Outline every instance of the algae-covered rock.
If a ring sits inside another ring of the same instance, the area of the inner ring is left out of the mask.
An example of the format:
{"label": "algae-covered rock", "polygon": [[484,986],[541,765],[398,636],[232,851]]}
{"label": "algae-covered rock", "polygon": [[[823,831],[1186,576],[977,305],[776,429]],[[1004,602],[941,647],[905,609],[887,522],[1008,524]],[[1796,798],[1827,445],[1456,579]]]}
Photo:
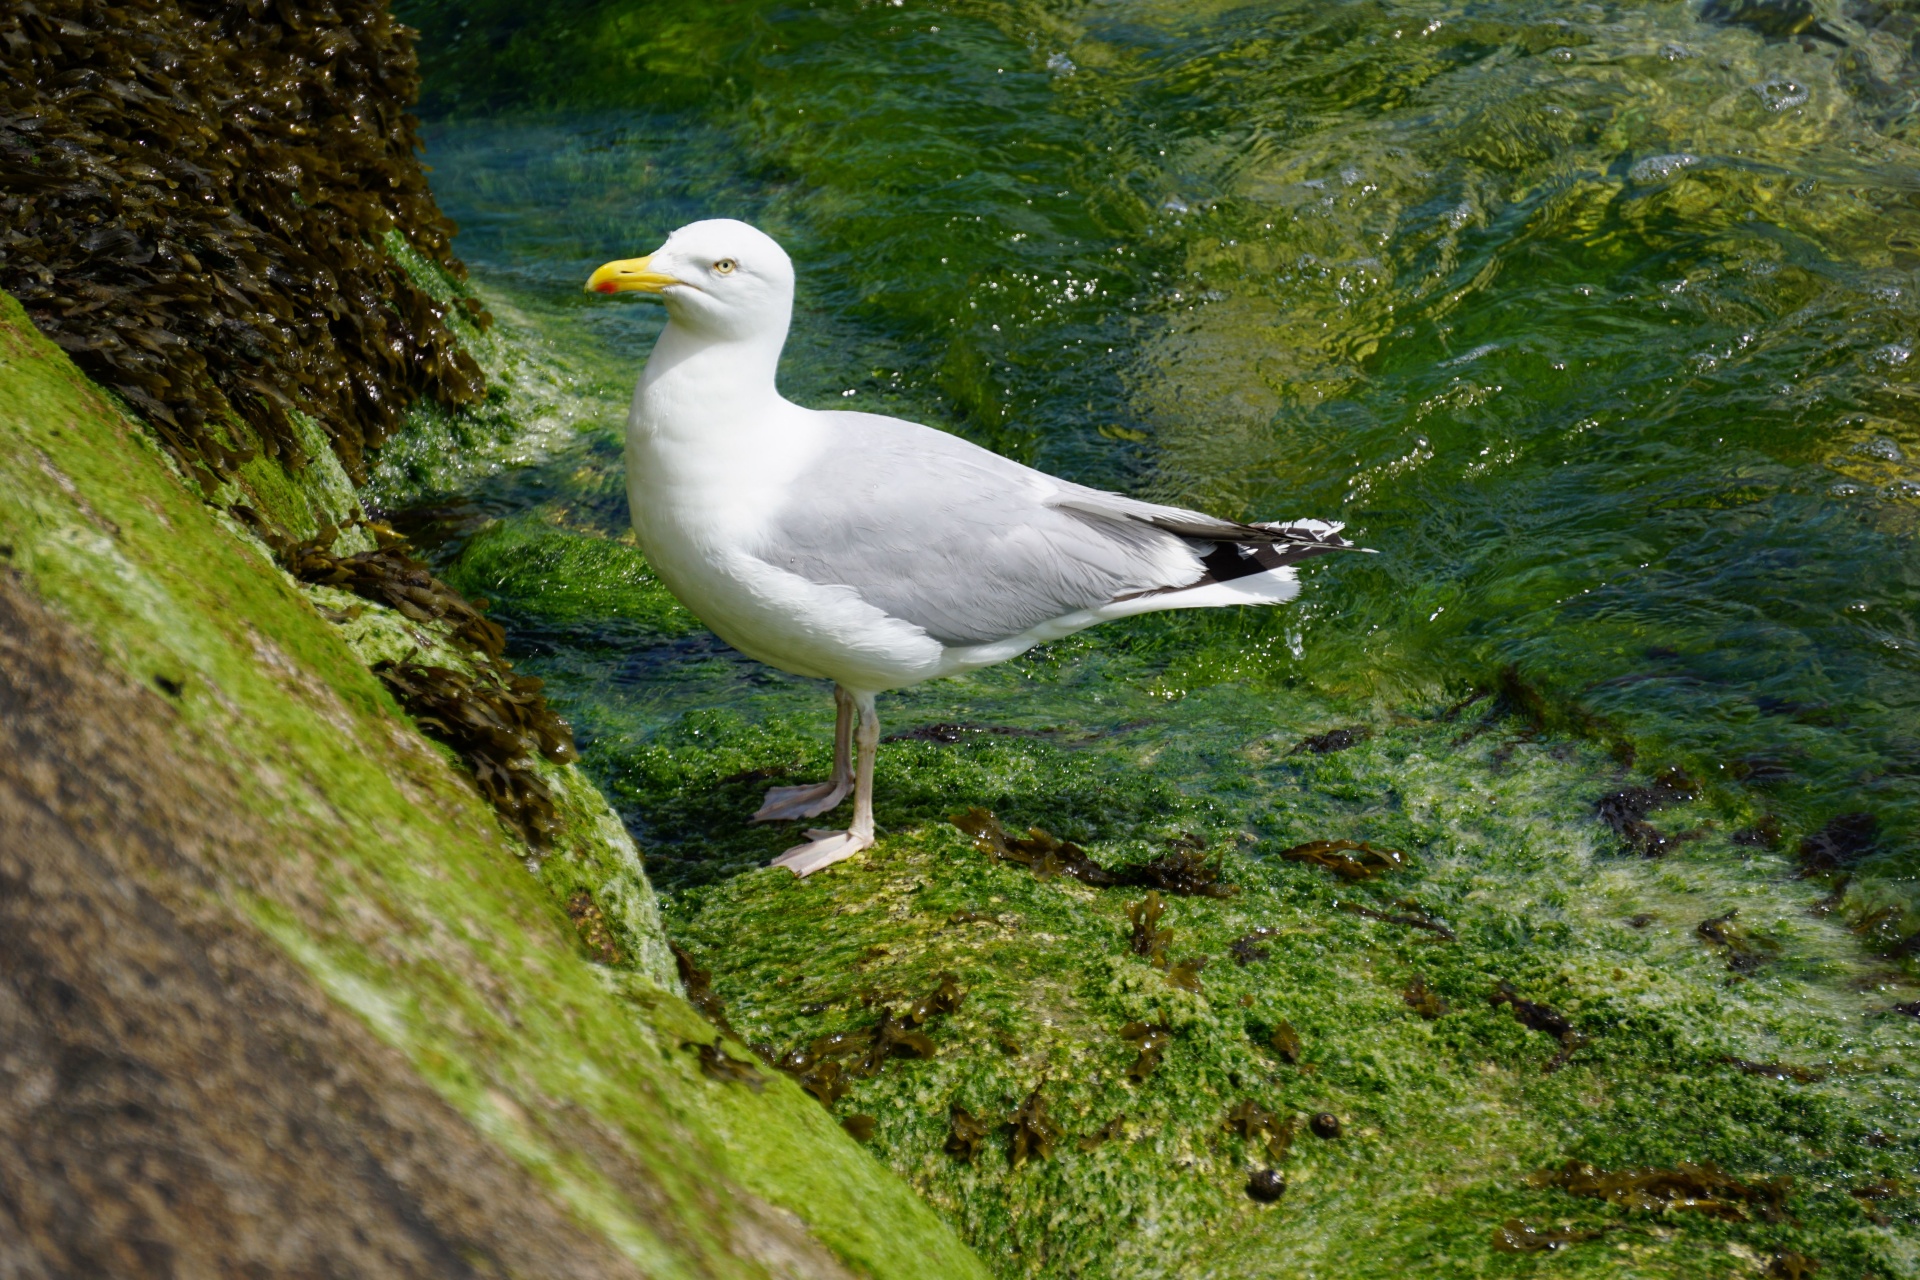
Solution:
{"label": "algae-covered rock", "polygon": [[15,1080],[0,1103],[8,1239],[36,1272],[145,1275],[173,1265],[216,1271],[331,1266],[346,1273],[410,1275],[979,1275],[979,1266],[949,1231],[791,1082],[774,1076],[758,1092],[702,1074],[699,1051],[716,1033],[668,989],[649,890],[628,841],[583,779],[551,775],[568,832],[529,874],[527,847],[511,837],[445,751],[418,734],[354,649],[447,639],[350,596],[309,596],[237,528],[205,507],[156,446],[5,300],[0,302],[0,696],[0,806],[42,854],[30,862],[8,843],[4,1018]]}

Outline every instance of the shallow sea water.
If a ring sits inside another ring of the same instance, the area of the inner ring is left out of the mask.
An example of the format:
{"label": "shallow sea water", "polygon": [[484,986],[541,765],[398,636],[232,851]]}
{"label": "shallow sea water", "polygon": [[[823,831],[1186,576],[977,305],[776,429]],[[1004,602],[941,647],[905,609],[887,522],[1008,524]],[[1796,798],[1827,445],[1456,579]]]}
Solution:
{"label": "shallow sea water", "polygon": [[[1920,335],[1920,18],[1894,5],[1016,3],[653,4],[432,0],[402,7],[425,34],[428,162],[477,283],[521,336],[506,403],[523,418],[566,423],[510,465],[452,466],[427,447],[389,457],[381,490],[465,590],[495,598],[522,666],[544,677],[637,836],[684,937],[738,949],[723,924],[794,909],[771,878],[746,875],[788,839],[737,825],[768,776],[820,768],[832,709],[825,690],[734,656],[666,600],[628,540],[618,430],[659,310],[579,292],[594,265],[648,251],[682,221],[738,215],[773,231],[795,256],[802,294],[782,381],[792,399],[913,416],[1069,478],[1247,518],[1334,517],[1380,555],[1317,561],[1295,608],[1150,617],[1094,630],[997,669],[882,699],[883,732],[955,726],[882,748],[880,825],[910,838],[876,873],[926,881],[925,850],[965,851],[939,818],[976,803],[1124,859],[1187,827],[1261,857],[1314,835],[1394,838],[1423,853],[1422,903],[1476,918],[1475,964],[1533,970],[1572,1002],[1622,1000],[1653,1024],[1680,1008],[1703,1053],[1816,1054],[1843,1067],[1773,1165],[1835,1185],[1876,1165],[1801,1150],[1907,1116],[1912,1034],[1885,1007],[1916,996],[1891,949],[1920,928],[1913,886],[1920,827]],[[1340,1195],[1246,1256],[1337,1259],[1336,1239],[1390,1266],[1393,1248],[1331,1226],[1339,1197],[1407,1202],[1405,1241],[1447,1199],[1446,1144],[1481,1141],[1470,1117],[1493,1104],[1444,1071],[1404,1094],[1406,1128],[1380,1139],[1404,1184],[1328,1172]],[[1482,1151],[1487,1170],[1588,1149],[1617,1161],[1702,1157],[1681,1097],[1631,1100],[1629,1053],[1610,1084],[1530,1100],[1539,1124]],[[976,1242],[1020,1241],[1022,1215],[1056,1211],[1067,1191],[957,1182],[938,1154],[943,1129],[903,1113],[876,1141]],[[1590,808],[1599,795],[1675,764],[1705,783],[1701,800],[1650,820],[1700,836],[1656,862],[1626,854]],[[1866,812],[1880,824],[1839,911],[1809,912],[1834,883],[1795,880],[1794,848],[1837,815]],[[994,1255],[1006,1272],[1152,1274],[1153,1251],[1076,1220],[1061,1254]],[[716,960],[716,983],[769,1038],[807,1034],[798,999],[760,998],[773,962]],[[1739,982],[1691,926],[1736,903],[1775,957],[1766,976]],[[1407,960],[1343,920],[1328,964],[1355,982]],[[1304,734],[1358,721],[1374,742],[1325,760],[1286,754]],[[1221,1228],[1200,1193],[1166,1202],[1169,1240]],[[1620,1247],[1618,1274],[1722,1274],[1711,1261],[1657,1260]],[[930,1064],[906,1100],[1003,1070]],[[1262,866],[1271,910],[1312,913],[1276,867]],[[1032,1016],[1033,998],[982,981],[983,1009]],[[1769,814],[1784,832],[1777,852],[1727,839]],[[1910,1275],[1911,1238],[1895,1232],[1872,1265]],[[1723,1137],[1729,1164],[1769,1146],[1753,1129]],[[1448,1272],[1482,1274],[1485,1226]],[[1441,718],[1512,668],[1507,693]],[[996,890],[942,881],[955,910]],[[1646,1114],[1667,1116],[1664,1138],[1628,1139]],[[1621,932],[1635,910],[1661,917],[1652,932]],[[1511,716],[1538,689],[1545,716]]]}

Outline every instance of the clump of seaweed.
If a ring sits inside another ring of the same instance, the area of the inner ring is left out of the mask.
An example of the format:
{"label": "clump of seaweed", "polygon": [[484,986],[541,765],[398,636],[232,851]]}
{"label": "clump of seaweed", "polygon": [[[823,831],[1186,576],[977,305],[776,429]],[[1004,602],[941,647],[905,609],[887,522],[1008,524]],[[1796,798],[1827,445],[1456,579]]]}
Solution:
{"label": "clump of seaweed", "polygon": [[1237,964],[1243,968],[1252,963],[1263,962],[1270,958],[1270,950],[1266,947],[1258,945],[1260,941],[1278,935],[1279,930],[1261,925],[1229,944],[1229,952]]}
{"label": "clump of seaweed", "polygon": [[1759,1062],[1724,1054],[1719,1061],[1745,1074],[1780,1080],[1792,1080],[1803,1083],[1815,1082],[1824,1078],[1828,1073],[1824,1070],[1788,1064]]}
{"label": "clump of seaweed", "polygon": [[1295,755],[1305,752],[1317,755],[1331,754],[1349,749],[1371,737],[1371,729],[1364,726],[1353,726],[1331,730],[1321,734],[1309,736],[1294,746],[1288,754]]}
{"label": "clump of seaweed", "polygon": [[1335,904],[1342,910],[1374,920],[1420,929],[1432,933],[1442,941],[1456,941],[1455,932],[1443,922],[1424,914],[1390,913],[1371,908],[1359,903],[1344,900]]}
{"label": "clump of seaweed", "polygon": [[287,571],[302,581],[335,587],[388,606],[415,623],[445,623],[454,637],[490,659],[500,659],[506,645],[503,629],[484,615],[482,603],[470,602],[431,574],[426,565],[408,555],[399,540],[375,550],[342,557],[328,550],[339,532],[331,528],[322,529],[318,538],[298,543],[287,543],[249,509],[238,507],[234,510],[263,534]]}
{"label": "clump of seaweed", "polygon": [[1594,803],[1596,815],[1632,850],[1644,857],[1655,858],[1663,855],[1679,842],[1697,837],[1698,833],[1666,834],[1645,820],[1648,814],[1659,808],[1692,800],[1698,792],[1698,783],[1678,768],[1671,768],[1656,776],[1651,785],[1630,787],[1607,794]]}
{"label": "clump of seaweed", "polygon": [[1136,1021],[1125,1025],[1119,1033],[1121,1038],[1134,1044],[1138,1052],[1136,1059],[1127,1071],[1128,1078],[1137,1084],[1144,1081],[1161,1063],[1166,1048],[1171,1045],[1173,1037],[1171,1027],[1164,1023],[1147,1023]]}
{"label": "clump of seaweed", "polygon": [[772,1064],[790,1075],[829,1109],[850,1091],[850,1080],[875,1076],[894,1058],[932,1058],[937,1051],[934,1041],[921,1029],[933,1019],[957,1011],[965,995],[953,974],[942,973],[934,990],[915,1001],[897,1016],[890,1007],[882,1007],[878,1022],[869,1027],[848,1029],[813,1039],[806,1047],[793,1049]]}
{"label": "clump of seaweed", "polygon": [[1543,1067],[1543,1074],[1552,1074],[1562,1067],[1584,1042],[1584,1038],[1575,1030],[1570,1019],[1562,1013],[1544,1004],[1522,999],[1513,985],[1503,979],[1489,998],[1493,1007],[1508,1006],[1516,1020],[1528,1028],[1552,1036],[1560,1042],[1562,1049]]}
{"label": "clump of seaweed", "polygon": [[736,1035],[726,1016],[723,999],[711,989],[711,971],[698,967],[691,954],[677,944],[669,942],[687,1000],[702,1017],[726,1034]]}
{"label": "clump of seaweed", "polygon": [[1243,1099],[1227,1113],[1224,1123],[1225,1130],[1249,1142],[1263,1142],[1269,1159],[1276,1164],[1284,1160],[1290,1150],[1297,1119],[1290,1115],[1284,1119],[1251,1099]]}
{"label": "clump of seaweed", "polygon": [[1424,1020],[1434,1020],[1450,1012],[1450,1005],[1443,997],[1429,988],[1423,976],[1415,974],[1402,991],[1402,1000]]}
{"label": "clump of seaweed", "polygon": [[702,1073],[718,1082],[743,1084],[757,1094],[764,1089],[765,1079],[752,1065],[736,1060],[727,1054],[720,1040],[695,1045]]}
{"label": "clump of seaweed", "polygon": [[1298,1064],[1303,1052],[1303,1042],[1289,1021],[1282,1019],[1277,1021],[1268,1040],[1270,1047],[1288,1064]]}
{"label": "clump of seaweed", "polygon": [[1770,1280],[1807,1280],[1823,1268],[1819,1260],[1792,1250],[1783,1250],[1774,1255],[1765,1274]]}
{"label": "clump of seaweed", "polygon": [[610,966],[620,964],[624,957],[602,911],[588,891],[582,890],[574,893],[569,899],[566,906],[567,913],[594,960],[601,964]]}
{"label": "clump of seaweed", "polygon": [[1174,964],[1167,970],[1165,981],[1169,986],[1197,993],[1202,990],[1201,972],[1209,962],[1209,958],[1204,956],[1186,958]]}
{"label": "clump of seaweed", "polygon": [[1686,1210],[1734,1221],[1750,1220],[1749,1208],[1756,1209],[1768,1222],[1784,1219],[1786,1199],[1793,1180],[1785,1176],[1743,1182],[1722,1172],[1711,1162],[1700,1164],[1684,1162],[1672,1169],[1642,1168],[1609,1173],[1572,1159],[1559,1168],[1538,1172],[1529,1181],[1534,1187],[1559,1189],[1574,1195],[1601,1199],[1625,1209],[1654,1212]]}
{"label": "clump of seaweed", "polygon": [[970,1162],[975,1159],[992,1131],[992,1126],[960,1105],[954,1104],[950,1109],[950,1130],[944,1149],[950,1154]]}
{"label": "clump of seaweed", "polygon": [[866,1143],[871,1141],[875,1133],[877,1122],[874,1116],[864,1114],[855,1114],[845,1117],[841,1122],[843,1129],[858,1142]]}
{"label": "clump of seaweed", "polygon": [[1067,875],[1093,887],[1148,886],[1186,896],[1229,897],[1238,889],[1220,882],[1221,863],[1205,856],[1205,842],[1190,833],[1172,839],[1170,852],[1156,859],[1111,870],[1100,865],[1079,846],[1057,838],[1035,826],[1023,837],[1011,835],[991,812],[977,806],[948,820],[974,839],[976,849],[995,860],[1025,865],[1041,880]]}
{"label": "clump of seaweed", "polygon": [[1047,1159],[1052,1155],[1054,1146],[1063,1135],[1061,1130],[1048,1114],[1042,1091],[1045,1083],[1044,1078],[1023,1101],[1010,1118],[1011,1134],[1009,1148],[1010,1162],[1017,1169],[1030,1158]]}
{"label": "clump of seaweed", "polygon": [[1774,947],[1771,943],[1754,938],[1737,924],[1738,908],[1733,908],[1719,916],[1699,922],[1695,929],[1696,935],[1723,951],[1728,968],[1737,974],[1744,976],[1757,971],[1770,959]]}
{"label": "clump of seaweed", "polygon": [[1349,880],[1363,880],[1388,871],[1403,869],[1407,864],[1406,855],[1398,850],[1376,848],[1367,842],[1338,839],[1312,841],[1281,851],[1279,856],[1285,860],[1309,863],[1321,867]]}
{"label": "clump of seaweed", "polygon": [[1877,846],[1880,822],[1874,814],[1867,812],[1854,812],[1836,816],[1818,831],[1802,839],[1798,847],[1798,856],[1804,876],[1844,871],[1874,851]]}
{"label": "clump of seaweed", "polygon": [[280,4],[161,0],[135,6],[42,0],[0,8],[0,283],[89,376],[113,390],[149,421],[168,450],[209,488],[261,451],[294,470],[308,459],[294,415],[316,419],[353,480],[365,480],[364,453],[394,433],[410,405],[427,396],[451,408],[483,397],[484,376],[449,328],[449,309],[416,285],[385,246],[391,232],[456,277],[465,275],[448,246],[453,227],[438,211],[419,163],[417,122],[406,112],[419,84],[411,32],[392,18],[385,0],[282,0]]}
{"label": "clump of seaweed", "polygon": [[1125,1116],[1115,1116],[1093,1133],[1079,1139],[1076,1144],[1078,1150],[1084,1153],[1094,1151],[1108,1141],[1125,1137]]}
{"label": "clump of seaweed", "polygon": [[1172,930],[1158,927],[1164,912],[1164,905],[1157,891],[1150,891],[1142,901],[1129,905],[1127,910],[1131,924],[1129,947],[1133,954],[1141,956],[1156,967],[1164,969],[1171,963],[1168,954],[1173,936]]}
{"label": "clump of seaweed", "polygon": [[977,849],[997,861],[1011,862],[1027,867],[1043,880],[1066,874],[1090,885],[1105,887],[1116,883],[1112,876],[1075,844],[1059,840],[1038,827],[1030,828],[1025,838],[1011,835],[990,811],[976,807],[949,819],[955,826],[973,838]]}
{"label": "clump of seaweed", "polygon": [[1529,1227],[1519,1219],[1510,1218],[1494,1229],[1492,1243],[1496,1251],[1511,1253],[1535,1253],[1556,1251],[1568,1245],[1598,1238],[1605,1233],[1601,1230],[1581,1229],[1567,1229],[1544,1231]]}
{"label": "clump of seaweed", "polygon": [[378,663],[372,668],[422,730],[450,746],[466,760],[484,796],[535,846],[545,845],[560,823],[551,790],[535,771],[534,756],[563,764],[576,758],[569,727],[546,705],[538,678],[518,676],[491,666],[469,673],[410,661]]}

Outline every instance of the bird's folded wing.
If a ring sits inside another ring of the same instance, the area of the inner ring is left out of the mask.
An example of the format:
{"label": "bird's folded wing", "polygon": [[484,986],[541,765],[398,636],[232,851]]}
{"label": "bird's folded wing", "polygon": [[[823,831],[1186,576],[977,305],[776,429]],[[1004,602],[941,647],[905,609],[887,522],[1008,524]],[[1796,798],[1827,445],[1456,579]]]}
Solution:
{"label": "bird's folded wing", "polygon": [[[831,445],[792,486],[782,509],[769,515],[754,555],[818,584],[850,586],[869,602],[949,645],[979,644],[1019,635],[1042,623],[1125,597],[1188,586],[1205,573],[1194,538],[1234,537],[1247,527],[1065,484],[945,433],[876,415],[827,413]],[[1206,523],[1206,533],[1177,531],[1128,507]]]}

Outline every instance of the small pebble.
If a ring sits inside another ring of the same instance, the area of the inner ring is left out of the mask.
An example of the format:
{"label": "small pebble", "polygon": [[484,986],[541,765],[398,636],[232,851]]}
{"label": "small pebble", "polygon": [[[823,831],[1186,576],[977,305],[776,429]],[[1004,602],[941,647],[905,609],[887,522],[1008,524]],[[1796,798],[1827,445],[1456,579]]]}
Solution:
{"label": "small pebble", "polygon": [[1312,1132],[1321,1139],[1330,1140],[1339,1138],[1342,1133],[1342,1125],[1338,1118],[1330,1113],[1317,1113],[1310,1119],[1309,1126]]}
{"label": "small pebble", "polygon": [[1274,1169],[1263,1169],[1255,1172],[1249,1179],[1246,1190],[1250,1198],[1262,1203],[1272,1203],[1278,1201],[1287,1189],[1285,1179]]}

